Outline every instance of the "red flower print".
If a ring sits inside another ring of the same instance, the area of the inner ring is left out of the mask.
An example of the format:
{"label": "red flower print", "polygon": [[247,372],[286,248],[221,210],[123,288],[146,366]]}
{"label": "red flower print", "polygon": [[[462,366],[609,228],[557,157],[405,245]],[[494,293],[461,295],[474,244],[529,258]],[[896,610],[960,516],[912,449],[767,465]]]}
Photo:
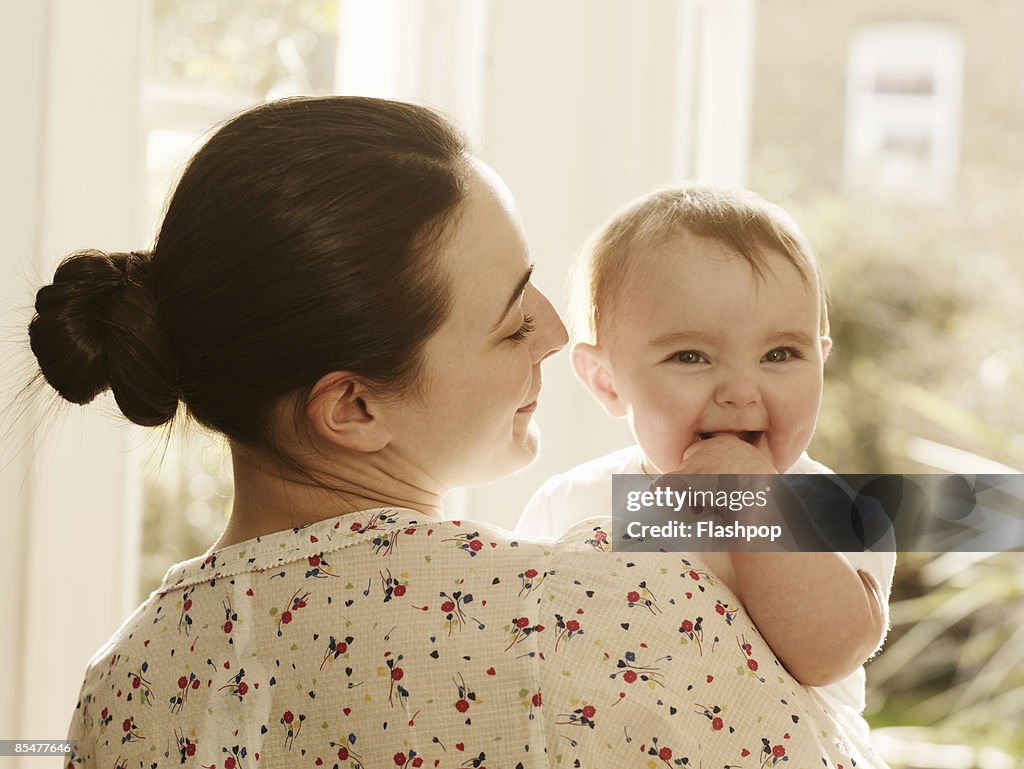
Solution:
{"label": "red flower print", "polygon": [[[746,642],[745,638],[737,637],[737,643],[743,655],[749,674],[763,683],[767,680],[757,673],[759,667],[758,663],[752,656],[752,648],[750,644]],[[743,673],[743,668],[738,668],[739,672]]]}
{"label": "red flower print", "polygon": [[399,597],[403,596],[406,592],[406,586],[401,584],[395,586],[394,591],[394,595]]}
{"label": "red flower print", "polygon": [[291,612],[286,610],[281,615],[281,621],[283,624],[287,624],[291,622],[292,618]]}
{"label": "red flower print", "polygon": [[[452,679],[457,691],[457,699],[454,706],[459,713],[466,713],[470,708],[471,702],[477,701],[475,692],[468,687],[461,672],[456,674]],[[469,725],[472,719],[466,718],[466,724]]]}
{"label": "red flower print", "polygon": [[393,759],[394,763],[398,766],[403,766],[406,762],[406,757],[404,753],[400,752],[394,755]]}
{"label": "red flower print", "polygon": [[595,550],[599,552],[604,552],[607,539],[607,535],[599,526],[593,528],[592,531],[594,532],[593,536],[586,539],[585,544],[589,545]]}
{"label": "red flower print", "polygon": [[527,579],[531,579],[537,576],[537,570],[532,568],[525,570],[524,575]]}
{"label": "red flower print", "polygon": [[196,750],[196,743],[189,743],[185,749],[186,755],[191,756],[195,754]]}
{"label": "red flower print", "polygon": [[349,751],[347,747],[340,747],[338,753],[338,758],[343,761],[348,759],[349,755]]}
{"label": "red flower print", "polygon": [[720,730],[724,727],[724,723],[721,717],[716,716],[712,720],[712,726],[715,731]]}
{"label": "red flower print", "polygon": [[580,626],[578,621],[574,620],[569,620],[566,624],[566,630],[569,632],[575,632],[579,630]]}
{"label": "red flower print", "polygon": [[700,579],[700,576],[698,572],[694,570],[690,570],[689,573],[690,578],[696,581]]}
{"label": "red flower print", "polygon": [[638,585],[639,590],[633,590],[628,592],[626,597],[630,608],[637,607],[647,608],[653,614],[660,614],[661,610],[657,603],[656,598],[652,591],[648,587],[646,581],[642,581]]}
{"label": "red flower print", "polygon": [[772,753],[774,757],[779,758],[783,757],[786,753],[784,746],[780,744],[773,747],[772,749]]}
{"label": "red flower print", "polygon": [[481,629],[485,626],[474,617],[467,617],[464,609],[474,602],[473,594],[454,590],[450,596],[442,590],[438,596],[444,600],[441,606],[441,610],[446,616],[443,625],[450,637],[454,630],[462,631],[470,619]]}
{"label": "red flower print", "polygon": [[596,708],[592,705],[588,705],[581,708],[575,709],[572,713],[566,714],[558,714],[556,717],[556,724],[560,725],[583,726],[590,728],[592,730],[596,728],[596,722],[594,718],[596,714]]}
{"label": "red flower print", "polygon": [[[638,680],[663,686],[661,679],[663,675],[657,666],[638,664],[636,652],[627,650],[617,662],[616,667],[621,672],[622,678],[626,683],[631,684]],[[617,672],[610,677],[614,679],[621,673]],[[656,662],[667,658],[659,658]]]}
{"label": "red flower print", "polygon": [[669,761],[672,757],[672,750],[667,747],[662,747],[659,751],[659,758],[664,761]]}
{"label": "red flower print", "polygon": [[248,691],[248,684],[242,681],[246,674],[244,668],[240,668],[238,672],[224,685],[219,687],[218,691],[228,690],[228,693],[237,697],[240,702]]}
{"label": "red flower print", "polygon": [[409,692],[400,681],[404,678],[404,670],[399,667],[399,663],[404,659],[404,654],[399,654],[393,657],[391,651],[385,651],[385,658],[387,667],[390,671],[389,680],[390,685],[389,690],[388,701],[390,705],[394,706],[394,697],[397,692],[400,704],[404,707],[406,704],[409,696]]}
{"label": "red flower print", "polygon": [[727,604],[723,603],[719,598],[716,602],[715,610],[717,613],[725,618],[727,625],[732,625],[734,619],[739,612],[736,608],[732,608]]}
{"label": "red flower print", "polygon": [[[450,595],[442,591],[439,596],[445,600],[441,605],[441,610],[444,614],[444,628],[450,636],[457,630],[461,632],[466,627],[467,621],[466,612],[462,609],[473,602],[473,593],[464,593],[460,590],[456,590]],[[479,629],[483,631],[483,625],[474,615],[469,617]]]}
{"label": "red flower print", "polygon": [[526,617],[521,617],[516,619],[515,623],[516,627],[521,629],[526,628],[529,624],[529,619]]}
{"label": "red flower print", "polygon": [[538,707],[542,706],[542,696],[540,692],[536,692],[532,698],[532,702],[533,706]]}
{"label": "red flower print", "polygon": [[320,565],[321,559],[319,555],[313,555],[308,558],[308,562],[311,567],[316,567]]}
{"label": "red flower print", "polygon": [[178,680],[178,687],[181,689],[185,689],[188,684],[188,680],[185,676],[181,676]]}
{"label": "red flower print", "polygon": [[223,630],[226,634],[231,632],[233,627],[233,623],[229,620],[224,623]]}
{"label": "red flower print", "polygon": [[230,756],[225,758],[224,765],[224,769],[233,769],[236,765],[236,761],[234,757]]}
{"label": "red flower print", "polygon": [[130,731],[131,727],[131,719],[125,719],[122,725],[123,731],[128,732]]}
{"label": "red flower print", "polygon": [[287,724],[291,724],[295,718],[293,714],[290,710],[283,713],[282,720]]}
{"label": "red flower print", "polygon": [[470,556],[475,557],[483,547],[483,541],[479,539],[480,533],[477,531],[466,533],[461,533],[454,537],[444,539],[443,542],[453,542],[457,548],[469,554]]}
{"label": "red flower print", "polygon": [[684,636],[683,643],[692,643],[696,645],[699,657],[703,655],[703,617],[697,616],[695,620],[685,619],[680,623],[679,632]]}

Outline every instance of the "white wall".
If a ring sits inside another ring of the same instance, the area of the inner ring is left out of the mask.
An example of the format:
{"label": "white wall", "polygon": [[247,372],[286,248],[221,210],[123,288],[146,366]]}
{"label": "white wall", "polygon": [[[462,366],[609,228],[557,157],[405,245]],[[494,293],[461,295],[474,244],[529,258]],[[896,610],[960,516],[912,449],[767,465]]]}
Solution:
{"label": "white wall", "polygon": [[0,660],[5,689],[0,701],[0,738],[56,739],[65,735],[86,661],[126,616],[134,593],[138,485],[126,455],[133,433],[102,408],[72,409],[63,417],[47,413],[22,419],[11,408],[11,391],[25,382],[24,349],[19,354],[18,337],[24,338],[32,285],[68,251],[89,246],[109,249],[138,248],[142,231],[135,206],[141,186],[138,95],[141,66],[141,4],[134,0],[105,0],[88,4],[65,0],[44,3],[4,3],[0,8],[2,82],[4,175],[0,188],[5,246],[0,252],[0,293],[3,333],[5,435],[0,482],[5,537],[0,538],[0,562],[3,566],[4,655]]}
{"label": "white wall", "polygon": [[[535,281],[564,312],[567,268],[584,238],[627,200],[687,175],[709,181],[742,185],[746,178],[753,0],[650,0],[640,3],[617,0],[528,0],[514,3],[496,2],[490,6],[480,154],[499,171],[516,194],[537,265]],[[625,421],[609,418],[572,374],[568,355],[565,351],[544,364],[545,382],[536,419],[542,431],[542,454],[533,466],[497,483],[467,491],[460,500],[463,513],[511,526],[532,492],[550,475],[632,442]],[[719,127],[717,135],[706,129],[709,120]]]}

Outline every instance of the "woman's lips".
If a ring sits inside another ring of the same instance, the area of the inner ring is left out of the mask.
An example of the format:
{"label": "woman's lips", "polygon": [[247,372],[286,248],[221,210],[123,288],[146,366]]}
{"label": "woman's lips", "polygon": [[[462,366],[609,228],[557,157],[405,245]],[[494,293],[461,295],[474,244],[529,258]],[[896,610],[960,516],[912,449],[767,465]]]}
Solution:
{"label": "woman's lips", "polygon": [[516,413],[529,413],[535,411],[538,403],[536,399],[535,399],[528,404],[519,408]]}

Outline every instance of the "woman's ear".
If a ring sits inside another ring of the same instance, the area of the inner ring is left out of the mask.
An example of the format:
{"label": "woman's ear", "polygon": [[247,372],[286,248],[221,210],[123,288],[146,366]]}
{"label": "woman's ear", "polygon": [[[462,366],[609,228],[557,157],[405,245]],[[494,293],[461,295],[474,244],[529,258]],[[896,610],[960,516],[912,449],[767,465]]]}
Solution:
{"label": "woman's ear", "polygon": [[391,433],[377,413],[375,396],[358,378],[347,372],[333,372],[322,377],[313,387],[306,404],[306,413],[310,427],[316,436],[336,446],[367,453],[379,451],[388,445],[392,438]]}
{"label": "woman's ear", "polygon": [[574,371],[579,379],[612,417],[623,417],[626,412],[625,404],[615,388],[612,372],[605,352],[600,347],[587,343],[576,343],[571,352],[571,358]]}

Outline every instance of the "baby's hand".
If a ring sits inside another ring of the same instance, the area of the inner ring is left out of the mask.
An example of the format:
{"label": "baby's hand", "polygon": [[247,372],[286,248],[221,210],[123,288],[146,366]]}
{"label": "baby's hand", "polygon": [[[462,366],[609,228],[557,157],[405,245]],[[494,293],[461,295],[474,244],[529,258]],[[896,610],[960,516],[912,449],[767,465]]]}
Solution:
{"label": "baby's hand", "polygon": [[702,475],[723,474],[763,475],[778,473],[769,458],[753,446],[735,435],[727,435],[716,436],[695,442],[684,451],[682,466],[673,472],[684,474]]}

